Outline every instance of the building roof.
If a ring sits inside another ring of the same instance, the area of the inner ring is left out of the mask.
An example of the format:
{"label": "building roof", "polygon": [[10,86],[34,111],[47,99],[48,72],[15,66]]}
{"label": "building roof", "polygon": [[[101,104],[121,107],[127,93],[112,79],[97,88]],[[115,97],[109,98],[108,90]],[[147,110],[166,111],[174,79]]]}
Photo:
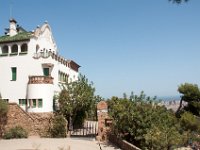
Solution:
{"label": "building roof", "polygon": [[81,67],[81,66],[77,64],[77,63],[72,60],[67,60],[70,66],[69,67],[75,71],[79,72],[78,71],[78,68]]}
{"label": "building roof", "polygon": [[29,39],[33,36],[31,32],[26,32],[25,30],[24,32],[20,32],[17,34],[13,36],[11,36],[7,35],[3,36],[0,37],[0,43],[6,43],[16,41],[20,41],[31,40]]}

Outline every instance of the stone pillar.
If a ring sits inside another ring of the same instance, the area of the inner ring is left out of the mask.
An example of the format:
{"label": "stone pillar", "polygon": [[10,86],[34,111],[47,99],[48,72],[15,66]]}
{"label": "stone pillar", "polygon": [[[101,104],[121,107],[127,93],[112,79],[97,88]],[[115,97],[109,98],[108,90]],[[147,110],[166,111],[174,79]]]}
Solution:
{"label": "stone pillar", "polygon": [[108,132],[110,129],[110,125],[107,124],[108,119],[109,121],[111,120],[108,115],[108,106],[106,102],[104,101],[102,101],[97,104],[97,108],[98,124],[98,133],[97,140],[101,141],[105,141],[107,140],[107,136]]}

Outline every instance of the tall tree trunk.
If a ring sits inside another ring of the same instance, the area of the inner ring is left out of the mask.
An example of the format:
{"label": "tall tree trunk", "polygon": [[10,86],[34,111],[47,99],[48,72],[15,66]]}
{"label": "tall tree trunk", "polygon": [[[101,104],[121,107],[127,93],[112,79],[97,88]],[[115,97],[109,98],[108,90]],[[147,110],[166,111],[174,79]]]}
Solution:
{"label": "tall tree trunk", "polygon": [[183,101],[182,96],[180,102],[180,103],[178,108],[176,112],[176,115],[179,116],[180,114],[181,108],[182,110],[182,105]]}

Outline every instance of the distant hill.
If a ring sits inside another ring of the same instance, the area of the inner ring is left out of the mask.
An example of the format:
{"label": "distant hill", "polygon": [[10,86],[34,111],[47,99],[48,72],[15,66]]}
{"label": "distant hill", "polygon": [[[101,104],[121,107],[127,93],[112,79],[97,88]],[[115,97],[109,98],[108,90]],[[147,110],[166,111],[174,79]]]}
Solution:
{"label": "distant hill", "polygon": [[157,98],[163,101],[175,101],[173,100],[178,101],[180,101],[180,95],[176,95],[178,96],[167,96],[159,97]]}

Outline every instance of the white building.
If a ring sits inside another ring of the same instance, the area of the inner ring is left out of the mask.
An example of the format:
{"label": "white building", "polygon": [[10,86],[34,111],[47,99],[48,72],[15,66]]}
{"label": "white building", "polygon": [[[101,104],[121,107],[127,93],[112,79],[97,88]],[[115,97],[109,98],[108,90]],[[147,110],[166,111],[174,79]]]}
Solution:
{"label": "white building", "polygon": [[10,19],[10,26],[4,36],[0,36],[0,92],[2,99],[12,102],[18,103],[25,111],[32,112],[53,112],[53,96],[62,90],[60,85],[66,82],[71,82],[78,79],[78,70],[80,66],[72,60],[68,60],[58,55],[58,50],[52,34],[51,29],[46,21],[41,27],[37,27],[34,31],[28,32],[21,27],[17,25],[17,23],[14,19]]}

